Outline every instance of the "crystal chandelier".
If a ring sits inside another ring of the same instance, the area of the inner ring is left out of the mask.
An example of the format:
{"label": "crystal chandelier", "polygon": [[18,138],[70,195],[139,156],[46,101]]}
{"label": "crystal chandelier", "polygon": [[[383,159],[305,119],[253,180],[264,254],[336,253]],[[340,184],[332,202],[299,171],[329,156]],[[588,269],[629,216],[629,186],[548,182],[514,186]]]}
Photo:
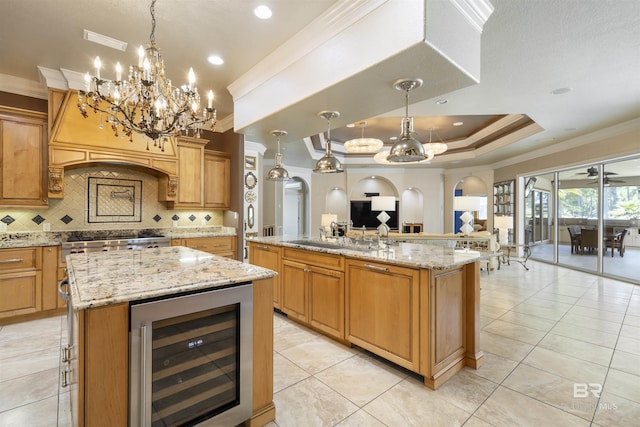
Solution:
{"label": "crystal chandelier", "polygon": [[383,147],[383,143],[380,139],[374,138],[365,138],[364,133],[364,128],[369,124],[365,121],[363,121],[358,124],[362,127],[362,133],[361,137],[349,140],[344,143],[344,148],[347,152],[352,153],[374,153],[378,151]]}
{"label": "crystal chandelier", "polygon": [[152,26],[149,44],[144,49],[141,45],[138,51],[138,66],[130,65],[127,79],[122,80],[122,67],[118,62],[115,67],[116,76],[114,80],[103,79],[100,72],[102,65],[98,56],[94,61],[95,73],[92,78],[88,72],[85,76],[85,89],[78,91],[78,107],[85,119],[88,115],[87,108],[107,115],[107,120],[116,136],[123,133],[133,142],[133,132],[145,135],[154,141],[154,145],[164,151],[164,142],[167,137],[190,134],[199,138],[201,129],[207,125],[213,131],[216,120],[216,111],[213,107],[213,91],[208,91],[208,106],[200,110],[200,96],[195,85],[195,76],[193,69],[189,70],[188,83],[179,88],[172,85],[171,80],[166,77],[164,63],[155,41],[155,6],[156,0],[152,0],[150,8]]}

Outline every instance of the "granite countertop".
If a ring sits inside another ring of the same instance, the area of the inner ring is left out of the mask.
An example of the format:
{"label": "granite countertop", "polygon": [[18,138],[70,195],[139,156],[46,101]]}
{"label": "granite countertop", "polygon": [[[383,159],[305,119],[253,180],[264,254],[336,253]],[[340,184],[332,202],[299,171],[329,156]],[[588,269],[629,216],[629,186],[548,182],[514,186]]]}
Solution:
{"label": "granite countertop", "polygon": [[217,288],[272,277],[278,274],[271,270],[187,248],[178,246],[130,251],[97,252],[84,254],[75,254],[67,256],[70,297],[74,310],[81,310],[89,308],[201,290]]}
{"label": "granite countertop", "polygon": [[[0,234],[0,249],[42,246],[56,246],[67,240],[71,234],[78,234],[96,239],[99,235],[103,239],[107,239],[112,236],[131,235],[132,238],[137,236],[140,230],[118,229],[113,230],[101,230],[97,231],[93,230],[57,232],[26,232],[4,233]],[[185,238],[210,237],[221,236],[236,236],[235,228],[219,226],[212,227],[196,227],[152,230],[155,232],[174,239]]]}
{"label": "granite countertop", "polygon": [[[488,259],[497,254],[490,254],[474,251],[457,250],[448,246],[419,243],[392,243],[387,249],[383,243],[378,246],[374,243],[375,247],[369,250],[366,245],[343,244],[339,241],[326,242],[318,238],[295,236],[274,236],[270,237],[259,237],[248,239],[250,241],[325,253],[336,254],[364,260],[386,262],[410,267],[440,270],[470,263],[483,259]],[[312,246],[329,242],[331,247]]]}

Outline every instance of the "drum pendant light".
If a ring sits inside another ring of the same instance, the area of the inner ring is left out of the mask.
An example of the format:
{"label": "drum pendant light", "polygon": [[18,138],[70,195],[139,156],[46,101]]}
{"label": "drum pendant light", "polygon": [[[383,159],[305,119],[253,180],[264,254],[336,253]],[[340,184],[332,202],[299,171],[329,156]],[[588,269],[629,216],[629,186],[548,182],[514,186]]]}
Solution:
{"label": "drum pendant light", "polygon": [[266,180],[273,181],[286,181],[290,179],[288,171],[282,166],[282,156],[280,152],[280,137],[287,134],[287,132],[283,130],[273,130],[269,132],[277,138],[277,151],[275,155],[275,164],[273,168],[269,170],[265,178]]}
{"label": "drum pendant light", "polygon": [[399,163],[418,162],[424,160],[428,157],[423,145],[412,136],[413,130],[413,117],[409,117],[409,113],[408,109],[409,103],[409,93],[412,89],[419,88],[423,82],[419,79],[403,79],[396,81],[393,85],[395,89],[405,91],[405,97],[406,101],[405,108],[405,116],[402,121],[401,126],[401,134],[398,140],[393,145],[387,158],[388,162]]}
{"label": "drum pendant light", "polygon": [[313,172],[318,173],[340,173],[344,172],[339,161],[331,152],[331,137],[330,133],[331,129],[330,121],[334,118],[339,117],[340,113],[336,111],[322,111],[318,113],[318,116],[326,119],[328,124],[326,147],[325,155],[317,162]]}

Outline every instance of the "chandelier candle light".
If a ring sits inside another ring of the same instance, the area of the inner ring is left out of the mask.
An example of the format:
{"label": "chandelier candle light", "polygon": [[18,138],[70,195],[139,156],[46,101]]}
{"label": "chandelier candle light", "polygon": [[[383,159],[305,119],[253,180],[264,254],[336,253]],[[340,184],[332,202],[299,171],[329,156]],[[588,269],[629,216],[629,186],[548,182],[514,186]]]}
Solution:
{"label": "chandelier candle light", "polygon": [[[150,9],[152,24],[149,44],[144,49],[141,45],[138,51],[138,66],[130,65],[127,79],[122,79],[122,67],[118,62],[115,67],[115,81],[101,78],[102,63],[99,57],[94,60],[95,76],[85,75],[85,89],[78,92],[79,99],[78,106],[82,115],[87,118],[87,107],[95,113],[105,113],[113,131],[116,136],[121,132],[133,141],[132,132],[145,135],[154,141],[154,145],[164,151],[164,142],[167,137],[186,135],[191,131],[193,136],[198,137],[203,126],[209,126],[213,131],[216,120],[216,111],[213,107],[213,91],[208,91],[208,106],[200,110],[200,96],[195,85],[195,75],[191,67],[188,74],[188,83],[179,88],[172,85],[171,80],[166,77],[164,62],[155,41],[155,6],[156,0],[152,0]],[[150,146],[147,140],[147,151]]]}

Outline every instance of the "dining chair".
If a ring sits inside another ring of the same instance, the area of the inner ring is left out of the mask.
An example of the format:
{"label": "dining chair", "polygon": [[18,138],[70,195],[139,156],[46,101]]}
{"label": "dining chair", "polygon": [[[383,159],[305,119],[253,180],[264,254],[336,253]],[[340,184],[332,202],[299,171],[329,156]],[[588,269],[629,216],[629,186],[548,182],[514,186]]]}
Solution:
{"label": "dining chair", "polygon": [[570,235],[571,243],[571,253],[573,254],[575,249],[575,251],[576,255],[579,251],[581,246],[580,238],[581,240],[581,235],[580,228],[576,226],[569,226],[567,228]]}
{"label": "dining chair", "polygon": [[621,232],[619,232],[612,236],[605,239],[605,246],[606,250],[611,247],[611,256],[614,257],[614,253],[616,248],[617,248],[621,257],[624,257],[625,248],[624,243],[624,239],[627,233],[627,229],[625,229]]}
{"label": "dining chair", "polygon": [[581,254],[584,254],[585,248],[588,250],[588,253],[592,253],[595,248],[596,252],[599,245],[598,244],[598,229],[586,229],[582,228],[581,231],[580,242]]}

